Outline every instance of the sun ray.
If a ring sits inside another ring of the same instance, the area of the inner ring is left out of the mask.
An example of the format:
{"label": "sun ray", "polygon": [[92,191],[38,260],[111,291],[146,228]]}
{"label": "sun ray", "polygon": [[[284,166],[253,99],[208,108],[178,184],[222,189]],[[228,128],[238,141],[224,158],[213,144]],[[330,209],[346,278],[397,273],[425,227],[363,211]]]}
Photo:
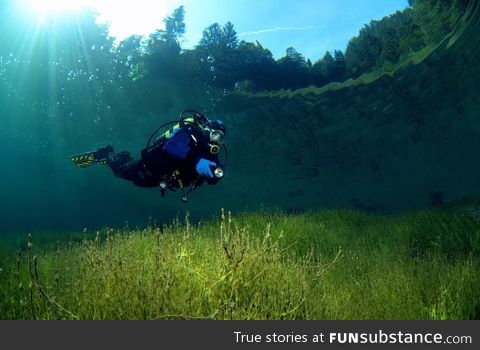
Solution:
{"label": "sun ray", "polygon": [[98,22],[103,23],[108,23],[110,27],[110,35],[122,40],[127,37],[134,34],[147,35],[153,32],[157,29],[163,29],[163,19],[178,6],[178,0],[136,0],[133,6],[131,2],[114,0],[15,0],[25,12],[33,16],[38,23],[46,25],[50,18],[63,15],[63,13],[68,12],[86,10],[93,10],[98,13]]}
{"label": "sun ray", "polygon": [[91,0],[30,0],[19,0],[25,6],[39,13],[43,14],[51,12],[55,12],[67,10],[76,10],[87,7],[91,7],[94,2]]}

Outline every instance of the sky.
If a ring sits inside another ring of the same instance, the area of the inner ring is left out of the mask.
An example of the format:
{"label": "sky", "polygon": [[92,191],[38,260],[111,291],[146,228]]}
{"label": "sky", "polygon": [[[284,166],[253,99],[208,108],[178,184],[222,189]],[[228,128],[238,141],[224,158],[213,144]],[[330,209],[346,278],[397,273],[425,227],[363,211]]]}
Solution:
{"label": "sky", "polygon": [[163,18],[172,13],[175,8],[185,5],[186,34],[182,46],[186,48],[192,48],[198,43],[205,28],[216,22],[222,25],[229,21],[233,23],[240,40],[258,41],[272,52],[275,58],[283,57],[287,48],[292,47],[314,62],[323,57],[326,51],[345,50],[349,40],[356,35],[363,26],[373,20],[382,18],[408,6],[408,0],[132,0],[17,0],[23,2],[28,9],[38,12],[40,17],[50,11],[58,11],[64,8],[80,7],[86,4],[95,7],[100,14],[100,20],[110,22],[110,35],[121,39],[133,34],[147,35],[155,30],[163,28]]}

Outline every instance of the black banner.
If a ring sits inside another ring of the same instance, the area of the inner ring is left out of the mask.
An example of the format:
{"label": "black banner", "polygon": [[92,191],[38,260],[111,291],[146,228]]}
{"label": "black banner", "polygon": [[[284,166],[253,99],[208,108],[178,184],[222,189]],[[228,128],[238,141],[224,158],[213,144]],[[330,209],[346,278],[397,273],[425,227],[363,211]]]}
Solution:
{"label": "black banner", "polygon": [[0,321],[0,336],[2,348],[9,349],[142,349],[214,348],[239,349],[399,349],[467,349],[478,348],[478,333],[480,329],[480,321]]}

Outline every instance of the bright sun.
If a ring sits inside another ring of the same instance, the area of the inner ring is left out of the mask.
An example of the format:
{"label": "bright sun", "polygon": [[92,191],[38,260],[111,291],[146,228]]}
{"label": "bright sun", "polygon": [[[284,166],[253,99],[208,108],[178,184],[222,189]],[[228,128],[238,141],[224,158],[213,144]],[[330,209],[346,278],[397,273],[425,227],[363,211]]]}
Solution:
{"label": "bright sun", "polygon": [[90,0],[24,0],[25,5],[38,12],[42,14],[47,14],[45,13],[67,10],[75,10],[80,9],[84,7],[90,7],[94,1]]}
{"label": "bright sun", "polygon": [[99,22],[106,22],[110,24],[110,34],[120,40],[130,35],[135,34],[145,35],[151,33],[157,29],[163,29],[163,19],[171,13],[176,7],[180,6],[180,1],[176,0],[137,0],[133,1],[109,0],[17,0],[28,10],[33,11],[38,14],[40,20],[44,21],[45,16],[52,13],[61,13],[62,11],[81,10],[87,8],[95,9],[99,14]]}

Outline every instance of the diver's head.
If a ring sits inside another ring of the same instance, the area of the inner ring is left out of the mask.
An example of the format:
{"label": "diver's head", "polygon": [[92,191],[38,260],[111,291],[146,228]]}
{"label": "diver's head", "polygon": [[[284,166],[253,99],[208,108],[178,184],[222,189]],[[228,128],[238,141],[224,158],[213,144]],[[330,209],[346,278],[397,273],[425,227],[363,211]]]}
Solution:
{"label": "diver's head", "polygon": [[216,119],[218,120],[213,120],[206,123],[205,128],[209,133],[210,142],[213,142],[218,144],[222,142],[224,137],[226,133],[226,129],[224,123],[220,120]]}

